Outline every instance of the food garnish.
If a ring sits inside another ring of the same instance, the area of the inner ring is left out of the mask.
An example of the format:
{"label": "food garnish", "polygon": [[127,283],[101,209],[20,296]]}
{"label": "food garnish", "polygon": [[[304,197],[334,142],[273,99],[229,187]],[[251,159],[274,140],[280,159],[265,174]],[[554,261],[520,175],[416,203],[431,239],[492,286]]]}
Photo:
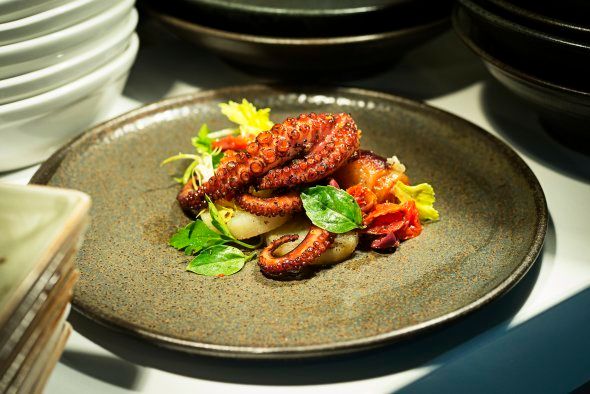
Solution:
{"label": "food garnish", "polygon": [[423,183],[418,185],[413,186],[407,185],[402,182],[397,182],[394,186],[393,192],[400,202],[414,201],[419,213],[420,220],[439,220],[439,213],[433,206],[435,199],[435,195],[433,187],[427,183]]}
{"label": "food garnish", "polygon": [[351,195],[344,191],[331,186],[316,186],[305,189],[301,193],[301,199],[307,216],[313,224],[323,229],[337,234],[344,233],[362,227],[362,213],[359,205]]}
{"label": "food garnish", "polygon": [[[411,186],[403,165],[396,156],[386,159],[372,152],[359,149],[361,133],[350,114],[302,114],[278,124],[271,122],[269,108],[259,110],[244,98],[241,103],[232,102],[220,104],[221,112],[237,126],[211,132],[205,124],[191,140],[195,153],[186,154],[180,153],[165,160],[162,164],[185,159],[191,161],[178,181],[184,185],[177,198],[186,215],[195,219],[171,237],[170,245],[194,257],[186,270],[202,275],[220,277],[234,274],[257,256],[261,273],[270,278],[281,279],[303,276],[311,266],[336,263],[349,257],[358,246],[383,252],[392,251],[404,241],[418,236],[423,231],[423,223],[439,220],[439,213],[433,206],[435,199],[433,187],[426,183]],[[266,246],[259,252],[252,251],[266,241]]]}

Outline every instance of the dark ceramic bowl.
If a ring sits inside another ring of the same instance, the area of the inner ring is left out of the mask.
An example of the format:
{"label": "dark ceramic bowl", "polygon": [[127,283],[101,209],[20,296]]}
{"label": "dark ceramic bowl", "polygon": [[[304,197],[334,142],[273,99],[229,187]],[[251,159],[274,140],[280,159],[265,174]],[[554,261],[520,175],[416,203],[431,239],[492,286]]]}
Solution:
{"label": "dark ceramic bowl", "polygon": [[[500,0],[475,0],[474,2],[485,6],[498,15],[503,16],[519,24],[539,30],[551,34],[588,43],[590,43],[590,20],[586,20],[586,23],[578,23],[569,21],[566,19],[559,19],[559,14],[552,13],[544,14],[538,13],[535,9],[523,8],[527,4],[519,5],[515,1]],[[571,13],[585,13],[589,15],[590,10],[586,10],[587,7],[568,8]],[[535,2],[539,4],[545,2]]]}
{"label": "dark ceramic bowl", "polygon": [[533,13],[537,15],[548,19],[557,20],[565,23],[579,26],[590,27],[590,1],[586,0],[505,0],[495,1],[491,1],[509,4],[513,7],[517,7],[528,13]]}
{"label": "dark ceramic bowl", "polygon": [[461,10],[458,6],[453,15],[453,24],[456,32],[467,45],[472,50],[481,58],[490,72],[498,81],[515,94],[534,105],[541,121],[545,127],[556,139],[577,150],[590,153],[590,145],[587,141],[590,134],[590,87],[587,82],[576,84],[583,87],[578,89],[573,85],[560,84],[554,81],[540,78],[525,69],[513,66],[512,59],[501,57],[501,51],[498,51],[479,35],[474,35],[467,20],[461,17]]}
{"label": "dark ceramic bowl", "polygon": [[426,24],[405,29],[367,35],[324,38],[281,38],[234,33],[208,27],[149,10],[149,13],[167,29],[182,39],[206,48],[228,62],[243,70],[267,77],[277,77],[285,79],[299,79],[304,78],[308,80],[356,78],[360,75],[385,68],[401,57],[407,51],[424,42],[448,28],[449,22],[447,18]]}
{"label": "dark ceramic bowl", "polygon": [[588,69],[590,62],[590,45],[583,42],[559,37],[518,24],[496,14],[470,0],[459,0],[454,13],[454,19],[460,26],[465,35],[476,41],[478,46],[485,48],[494,56],[499,58],[519,70],[525,70],[538,78],[577,89],[586,90]]}
{"label": "dark ceramic bowl", "polygon": [[196,24],[227,31],[256,35],[279,37],[328,37],[369,34],[401,29],[424,24],[450,15],[452,0],[442,0],[434,2],[427,0],[250,0],[233,1],[225,0],[173,0],[164,2],[157,0],[143,0],[152,8],[162,13],[174,16]]}

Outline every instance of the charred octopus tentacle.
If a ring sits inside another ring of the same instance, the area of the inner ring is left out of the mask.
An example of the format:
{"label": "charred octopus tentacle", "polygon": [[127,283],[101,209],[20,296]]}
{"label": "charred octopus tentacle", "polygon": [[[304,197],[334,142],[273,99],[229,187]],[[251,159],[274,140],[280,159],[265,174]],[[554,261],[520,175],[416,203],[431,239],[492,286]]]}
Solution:
{"label": "charred octopus tentacle", "polygon": [[272,169],[258,180],[258,189],[272,189],[297,185],[307,183],[311,183],[326,177],[340,168],[358,150],[360,141],[359,132],[351,117],[339,115],[336,119],[338,123],[329,133],[323,141],[302,158],[296,158],[282,167]]}
{"label": "charred octopus tentacle", "polygon": [[270,217],[291,215],[303,211],[303,205],[298,191],[291,191],[279,196],[269,197],[259,197],[247,193],[236,196],[235,201],[237,205],[246,211],[261,216],[266,216]]}
{"label": "charred octopus tentacle", "polygon": [[312,225],[308,233],[304,239],[295,249],[283,256],[279,257],[273,256],[273,252],[279,247],[285,243],[294,241],[298,239],[298,235],[285,235],[274,241],[261,251],[258,258],[258,263],[263,274],[270,277],[278,278],[296,274],[327,250],[334,240],[335,234],[329,232],[314,225]]}
{"label": "charred octopus tentacle", "polygon": [[212,200],[231,199],[271,171],[290,161],[280,172],[272,172],[260,186],[266,188],[279,187],[274,185],[291,186],[320,179],[337,170],[358,149],[360,135],[354,120],[347,114],[312,114],[301,114],[298,118],[288,118],[283,123],[274,125],[270,131],[259,134],[253,142],[249,143],[245,151],[238,152],[228,161],[223,161],[216,170],[215,175],[202,185],[194,189],[190,181],[181,191],[177,198],[182,208],[186,211],[196,213],[205,206],[205,195],[210,196]]}

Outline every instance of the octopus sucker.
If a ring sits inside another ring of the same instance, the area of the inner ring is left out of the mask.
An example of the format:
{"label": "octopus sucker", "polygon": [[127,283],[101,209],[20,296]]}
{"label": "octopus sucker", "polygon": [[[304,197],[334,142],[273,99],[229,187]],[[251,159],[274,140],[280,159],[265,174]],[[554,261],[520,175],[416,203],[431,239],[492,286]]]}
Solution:
{"label": "octopus sucker", "polygon": [[238,206],[246,211],[257,215],[270,217],[291,215],[303,211],[303,205],[298,191],[291,191],[279,196],[267,197],[261,197],[246,193],[236,196],[235,201]]}
{"label": "octopus sucker", "polygon": [[[303,114],[296,118],[288,118],[282,123],[274,125],[271,130],[258,135],[255,140],[249,143],[246,150],[232,155],[231,160],[222,160],[213,177],[194,189],[191,181],[182,189],[177,198],[182,208],[186,211],[195,214],[206,206],[205,195],[209,196],[213,201],[221,199],[232,199],[260,178],[267,177],[258,185],[262,188],[277,188],[270,185],[292,186],[296,184],[312,182],[322,178],[337,170],[358,149],[360,134],[354,121],[349,114]],[[293,159],[305,160],[305,166],[301,162]],[[286,162],[288,164],[279,170]],[[276,173],[271,171],[277,169]]]}
{"label": "octopus sucker", "polygon": [[334,240],[335,234],[329,232],[314,225],[312,225],[304,240],[294,249],[288,253],[280,257],[276,257],[272,254],[277,248],[286,243],[296,241],[299,236],[295,234],[285,235],[272,242],[260,252],[258,259],[258,263],[263,274],[269,277],[278,278],[295,275],[297,274],[305,267],[327,250]]}

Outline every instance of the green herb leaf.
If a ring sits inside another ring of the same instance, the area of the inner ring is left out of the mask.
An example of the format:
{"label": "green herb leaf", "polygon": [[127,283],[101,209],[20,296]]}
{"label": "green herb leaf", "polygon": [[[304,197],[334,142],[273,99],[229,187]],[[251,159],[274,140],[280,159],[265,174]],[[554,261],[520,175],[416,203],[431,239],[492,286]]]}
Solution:
{"label": "green herb leaf", "polygon": [[204,249],[216,245],[224,244],[229,241],[207,227],[205,223],[201,220],[197,220],[178,230],[169,240],[169,244],[173,247],[179,250],[185,249],[185,254],[195,254]]}
{"label": "green herb leaf", "polygon": [[186,269],[197,274],[208,276],[220,276],[231,275],[241,270],[247,261],[251,260],[255,256],[255,252],[249,255],[245,255],[241,250],[231,246],[217,245],[204,250],[189,263]]}
{"label": "green herb leaf", "polygon": [[189,159],[194,160],[198,159],[198,156],[193,154],[186,154],[180,153],[178,154],[170,157],[164,160],[160,163],[160,167],[171,162],[184,159]]}
{"label": "green herb leaf", "polygon": [[208,207],[211,218],[211,225],[220,232],[220,234],[216,234],[226,241],[251,249],[255,249],[261,245],[262,239],[258,244],[252,245],[239,240],[235,238],[229,229],[225,220],[215,205],[207,195],[205,197],[208,204]]}
{"label": "green herb leaf", "polygon": [[231,233],[225,221],[221,216],[215,205],[207,195],[205,197],[208,204],[208,208],[211,216],[211,221],[213,226],[222,234],[233,239],[235,239]]}
{"label": "green herb leaf", "polygon": [[333,233],[344,233],[356,228],[360,228],[362,224],[362,213],[358,204],[352,196],[343,190],[330,186],[316,186],[305,189],[301,194],[301,197],[306,214],[312,222],[317,226]]}
{"label": "green herb leaf", "polygon": [[[214,169],[216,169],[219,165],[221,160],[224,156],[224,153],[220,151],[214,151],[214,152],[214,154],[212,154],[212,164]],[[215,153],[215,152],[219,152],[217,153]]]}
{"label": "green herb leaf", "polygon": [[197,152],[204,153],[210,153],[213,151],[212,144],[213,140],[209,136],[210,131],[207,125],[203,124],[199,130],[198,135],[195,137],[191,138],[192,145],[196,148]]}

